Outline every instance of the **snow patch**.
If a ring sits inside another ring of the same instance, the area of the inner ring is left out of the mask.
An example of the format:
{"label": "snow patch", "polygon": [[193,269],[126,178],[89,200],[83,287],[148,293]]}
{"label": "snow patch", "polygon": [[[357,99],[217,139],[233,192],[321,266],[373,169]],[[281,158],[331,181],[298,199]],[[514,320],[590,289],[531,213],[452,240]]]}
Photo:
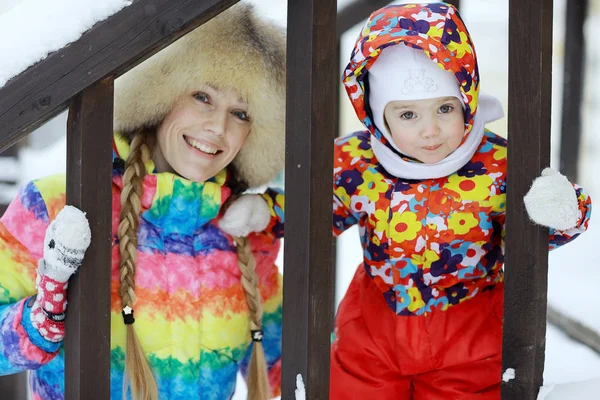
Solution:
{"label": "snow patch", "polygon": [[516,374],[514,369],[512,368],[508,368],[504,373],[502,379],[504,382],[508,382],[513,379],[515,378]]}
{"label": "snow patch", "polygon": [[75,41],[95,24],[107,18],[133,2],[129,0],[51,0],[22,0],[0,15],[0,37],[5,39],[0,40],[0,87],[4,86],[7,81],[37,62],[43,59],[50,53],[58,50]]}
{"label": "snow patch", "polygon": [[298,400],[306,400],[305,388],[301,374],[298,374],[296,378],[296,383],[297,387],[295,391],[295,399]]}
{"label": "snow patch", "polygon": [[594,400],[598,399],[598,393],[600,393],[600,379],[593,379],[591,380],[574,382],[568,383],[545,386],[541,387],[536,400]]}

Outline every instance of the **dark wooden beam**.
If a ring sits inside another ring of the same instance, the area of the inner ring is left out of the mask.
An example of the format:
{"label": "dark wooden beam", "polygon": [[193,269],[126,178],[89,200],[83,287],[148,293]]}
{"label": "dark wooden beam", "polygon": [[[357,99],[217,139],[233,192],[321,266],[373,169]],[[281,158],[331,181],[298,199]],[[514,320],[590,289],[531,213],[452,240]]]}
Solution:
{"label": "dark wooden beam", "polygon": [[112,220],[111,216],[113,108],[113,78],[109,77],[91,86],[75,97],[70,107],[67,128],[67,204],[73,205],[87,213],[93,239],[81,268],[70,280],[68,294],[68,316],[66,320],[65,355],[65,400],[94,399],[105,400],[110,398],[110,321]]}
{"label": "dark wooden beam", "polygon": [[460,0],[446,0],[445,2],[454,6],[455,7],[460,10]]}
{"label": "dark wooden beam", "polygon": [[[27,371],[16,374],[3,376],[0,376],[0,391],[2,394],[2,398],[13,400],[27,400],[28,398],[27,394],[28,390],[27,375]],[[0,205],[0,217],[3,212]]]}
{"label": "dark wooden beam", "polygon": [[331,307],[334,291],[332,278],[332,227],[331,194],[333,162],[333,142],[336,132],[335,92],[338,75],[335,34],[336,0],[308,0],[300,2],[288,0],[286,156],[286,223],[283,325],[282,399],[295,398],[296,378],[300,373],[306,385],[306,398],[313,400],[329,400],[329,370],[330,336],[332,329]]}
{"label": "dark wooden beam", "polygon": [[550,136],[552,69],[552,34],[553,0],[509,0],[509,73],[508,148],[507,196],[505,292],[503,342],[503,372],[510,368],[515,370],[515,378],[501,384],[502,399],[535,399],[543,380],[546,323],[548,248],[548,230],[530,223],[523,202],[523,197],[530,187],[532,181],[550,161]]}
{"label": "dark wooden beam", "polygon": [[94,26],[75,42],[52,54],[9,81],[0,91],[0,151],[14,143],[31,131],[67,108],[70,99],[92,84],[108,76],[118,76],[190,31],[240,0],[136,0],[133,4]]}
{"label": "dark wooden beam", "polygon": [[349,4],[337,12],[337,37],[339,38],[342,34],[370,16],[376,10],[389,4],[392,0],[356,0]]}
{"label": "dark wooden beam", "polygon": [[562,115],[561,132],[560,155],[560,171],[576,183],[578,177],[578,165],[581,136],[582,103],[583,91],[585,48],[585,38],[583,30],[588,8],[588,0],[575,0],[567,3],[564,66]]}

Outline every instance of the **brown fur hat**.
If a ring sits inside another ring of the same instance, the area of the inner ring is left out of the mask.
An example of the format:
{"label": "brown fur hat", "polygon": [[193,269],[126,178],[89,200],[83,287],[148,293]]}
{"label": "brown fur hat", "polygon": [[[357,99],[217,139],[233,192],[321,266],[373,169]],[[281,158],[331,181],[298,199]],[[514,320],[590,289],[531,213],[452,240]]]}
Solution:
{"label": "brown fur hat", "polygon": [[254,13],[251,4],[240,3],[231,7],[134,68],[115,81],[115,93],[114,130],[127,134],[139,128],[157,126],[170,110],[174,103],[182,94],[195,90],[207,83],[223,89],[236,88],[247,102],[252,119],[251,132],[233,163],[239,178],[253,188],[268,183],[283,168],[285,139],[285,32],[273,24],[259,19]]}

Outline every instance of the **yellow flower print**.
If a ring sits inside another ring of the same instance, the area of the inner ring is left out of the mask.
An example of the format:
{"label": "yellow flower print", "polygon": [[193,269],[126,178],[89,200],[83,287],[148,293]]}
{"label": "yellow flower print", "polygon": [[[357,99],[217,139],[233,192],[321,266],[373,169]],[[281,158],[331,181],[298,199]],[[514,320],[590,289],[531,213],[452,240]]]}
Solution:
{"label": "yellow flower print", "polygon": [[334,191],[335,195],[340,199],[345,206],[349,207],[350,205],[350,197],[347,193],[345,187],[341,186],[337,186]]}
{"label": "yellow flower print", "polygon": [[507,158],[507,148],[505,147],[498,146],[494,146],[494,149],[493,158],[498,161],[502,160]]}
{"label": "yellow flower print", "polygon": [[425,302],[423,301],[422,296],[417,287],[413,287],[408,290],[408,293],[411,300],[409,305],[408,306],[409,312],[413,312],[420,309],[425,306]]}
{"label": "yellow flower print", "polygon": [[421,222],[417,220],[416,214],[411,212],[404,212],[402,213],[394,213],[390,225],[390,231],[389,235],[394,242],[399,243],[406,241],[410,241],[415,239],[422,226]]}
{"label": "yellow flower print", "polygon": [[342,149],[345,152],[349,153],[351,157],[356,158],[373,158],[374,156],[371,148],[364,150],[360,148],[361,142],[358,138],[354,137],[348,140],[348,144],[343,146]]}
{"label": "yellow flower print", "polygon": [[486,199],[490,196],[490,187],[494,181],[489,175],[479,175],[471,177],[460,176],[454,173],[449,179],[447,184],[445,187],[459,193],[461,200],[482,201]]}
{"label": "yellow flower print", "polygon": [[363,178],[364,182],[358,187],[358,194],[361,196],[365,196],[369,198],[369,200],[374,202],[380,199],[380,193],[385,193],[388,189],[388,184],[384,180],[383,174],[377,172],[373,172],[370,170],[366,170],[363,174]]}
{"label": "yellow flower print", "polygon": [[448,226],[450,230],[454,231],[454,233],[459,235],[463,235],[469,232],[473,228],[477,226],[479,222],[471,213],[461,212],[450,214],[448,221]]}
{"label": "yellow flower print", "polygon": [[413,254],[412,259],[413,264],[420,266],[425,270],[430,269],[432,263],[439,260],[439,255],[434,251],[428,248],[423,255]]}
{"label": "yellow flower print", "polygon": [[490,201],[489,202],[492,209],[492,212],[503,212],[505,211],[506,203],[506,197],[505,193],[500,195],[495,195],[490,197]]}
{"label": "yellow flower print", "polygon": [[374,214],[375,224],[375,229],[374,227],[375,232],[379,234],[387,231],[389,214],[389,208],[384,209],[386,210],[378,209],[376,210]]}
{"label": "yellow flower print", "polygon": [[468,42],[468,37],[465,32],[459,32],[461,43],[451,42],[447,45],[448,49],[456,53],[456,57],[460,59],[464,57],[466,53],[472,54],[472,50]]}

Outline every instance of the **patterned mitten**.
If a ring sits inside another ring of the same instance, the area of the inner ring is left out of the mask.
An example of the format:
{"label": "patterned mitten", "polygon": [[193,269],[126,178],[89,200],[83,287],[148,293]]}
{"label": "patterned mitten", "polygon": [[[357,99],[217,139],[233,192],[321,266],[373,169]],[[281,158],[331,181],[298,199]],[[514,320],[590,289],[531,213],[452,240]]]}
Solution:
{"label": "patterned mitten", "polygon": [[542,171],[542,175],[534,180],[532,186],[524,198],[524,202],[529,216],[534,223],[554,229],[563,231],[573,228],[578,225],[579,213],[577,194],[573,186],[566,177],[557,171],[550,168],[547,168]]}
{"label": "patterned mitten", "polygon": [[31,323],[47,341],[58,342],[64,338],[64,323],[66,312],[67,300],[66,302],[68,281],[71,275],[75,273],[82,262],[86,249],[90,246],[91,234],[89,224],[83,212],[72,206],[66,206],[57,216],[47,229],[44,244],[44,257],[39,260],[36,280],[37,296],[31,311]]}

